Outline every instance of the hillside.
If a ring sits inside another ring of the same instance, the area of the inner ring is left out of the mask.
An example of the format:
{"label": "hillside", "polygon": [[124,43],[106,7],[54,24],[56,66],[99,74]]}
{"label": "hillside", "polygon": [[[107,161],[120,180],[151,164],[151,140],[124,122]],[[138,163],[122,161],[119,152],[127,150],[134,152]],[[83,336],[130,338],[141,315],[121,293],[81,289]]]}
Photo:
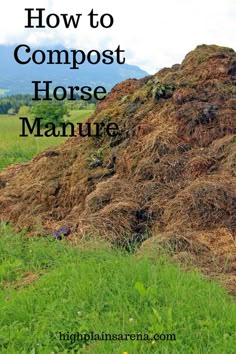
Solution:
{"label": "hillside", "polygon": [[[15,46],[8,46],[0,45],[0,94],[10,95],[17,94],[34,94],[34,87],[31,81],[40,81],[49,80],[53,82],[51,87],[61,86],[65,87],[79,85],[79,86],[88,85],[92,87],[104,86],[108,92],[114,85],[123,80],[130,78],[134,78],[138,79],[143,77],[148,74],[136,66],[125,64],[121,65],[114,63],[111,65],[107,65],[99,63],[95,65],[91,65],[86,62],[77,70],[71,70],[69,65],[48,65],[45,63],[38,65],[31,62],[25,65],[21,65],[16,62],[14,58]],[[65,50],[64,46],[55,48],[49,48],[53,50]],[[26,56],[22,55],[22,60],[26,60]],[[40,48],[46,52],[48,48]],[[32,47],[31,49],[32,53],[36,49]]]}
{"label": "hillside", "polygon": [[60,227],[65,226],[71,229],[70,239],[74,240],[95,232],[103,238],[109,239],[113,243],[120,244],[127,240],[131,243],[142,242],[147,236],[147,232],[151,231],[154,236],[143,243],[140,249],[148,248],[157,255],[159,243],[170,246],[175,252],[178,259],[188,259],[192,263],[201,267],[208,273],[218,271],[231,289],[235,293],[236,250],[235,245],[236,217],[236,55],[232,49],[215,46],[201,45],[187,55],[181,65],[163,69],[154,76],[138,80],[127,80],[115,86],[105,100],[98,104],[95,113],[88,121],[93,122],[116,122],[120,127],[121,135],[115,138],[71,138],[63,145],[39,154],[29,163],[11,166],[0,173],[0,219],[11,222],[21,228],[27,226],[29,233],[42,235],[52,233]]}

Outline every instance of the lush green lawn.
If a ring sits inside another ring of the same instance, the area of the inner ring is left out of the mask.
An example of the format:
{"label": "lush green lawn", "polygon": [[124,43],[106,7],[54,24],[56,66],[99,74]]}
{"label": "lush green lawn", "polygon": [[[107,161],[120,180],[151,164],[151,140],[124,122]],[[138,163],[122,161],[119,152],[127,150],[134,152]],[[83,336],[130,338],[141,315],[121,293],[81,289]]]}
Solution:
{"label": "lush green lawn", "polygon": [[[12,163],[21,162],[25,162],[29,160],[36,154],[42,151],[50,146],[54,146],[58,145],[63,142],[66,138],[58,137],[39,137],[37,138],[32,136],[26,137],[20,137],[21,127],[21,122],[19,119],[19,115],[12,116],[6,115],[0,115],[0,170]],[[91,110],[76,110],[70,112],[70,118],[65,118],[74,123],[82,121],[94,112]]]}
{"label": "lush green lawn", "polygon": [[[193,272],[185,273],[164,256],[154,262],[144,256],[138,257],[114,250],[95,242],[81,245],[77,248],[70,246],[67,242],[48,239],[29,239],[23,235],[14,235],[9,227],[2,225],[0,243],[0,353],[7,353],[76,353],[112,353],[148,353],[205,353],[236,353],[236,305],[216,283],[203,280],[200,275]],[[156,333],[171,334],[175,335],[176,340],[161,341],[145,340],[106,341],[76,340],[71,335],[78,333],[136,334],[147,334],[151,337]],[[60,340],[59,332],[68,336],[64,340]]]}

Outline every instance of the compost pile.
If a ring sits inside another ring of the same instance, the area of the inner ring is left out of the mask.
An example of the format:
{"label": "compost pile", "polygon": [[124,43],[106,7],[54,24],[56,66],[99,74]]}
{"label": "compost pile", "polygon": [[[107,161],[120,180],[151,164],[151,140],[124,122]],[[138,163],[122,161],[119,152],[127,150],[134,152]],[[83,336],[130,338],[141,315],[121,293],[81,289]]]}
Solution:
{"label": "compost pile", "polygon": [[77,137],[68,139],[63,145],[40,153],[29,163],[13,165],[5,169],[0,175],[0,219],[11,223],[19,228],[27,227],[29,233],[41,235],[51,234],[60,227],[70,227],[71,233],[70,238],[79,238],[95,234],[116,244],[122,244],[123,240],[128,240],[132,243],[143,242],[140,252],[145,249],[155,250],[159,244],[169,245],[176,258],[189,259],[207,272],[223,274],[231,290],[236,290],[236,247],[235,243],[236,219],[236,54],[233,49],[216,46],[201,45],[187,55],[181,64],[163,69],[156,74],[140,80],[130,79],[115,86],[107,97],[97,105],[94,115],[89,118],[89,122],[117,122],[121,133],[118,137]]}

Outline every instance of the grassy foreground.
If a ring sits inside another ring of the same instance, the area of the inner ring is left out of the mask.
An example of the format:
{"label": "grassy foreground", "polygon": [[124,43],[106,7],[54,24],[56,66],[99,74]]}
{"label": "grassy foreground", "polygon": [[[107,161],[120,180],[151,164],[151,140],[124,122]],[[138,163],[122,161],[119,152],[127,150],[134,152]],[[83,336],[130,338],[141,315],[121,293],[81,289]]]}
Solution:
{"label": "grassy foreground", "polygon": [[[21,127],[21,122],[19,119],[19,115],[12,116],[6,115],[0,115],[0,171],[4,168],[10,164],[14,163],[23,162],[29,161],[33,156],[51,146],[56,146],[62,143],[66,138],[60,137],[36,137],[32,136],[26,137],[20,137]],[[70,112],[70,118],[65,118],[74,123],[82,121],[93,113],[93,110],[75,110]]]}
{"label": "grassy foreground", "polygon": [[[93,354],[100,353],[130,354],[147,353],[236,353],[236,305],[216,283],[204,280],[195,272],[184,273],[174,264],[164,256],[154,262],[143,256],[139,257],[111,249],[103,244],[95,242],[74,247],[63,241],[54,241],[49,238],[33,239],[27,238],[23,233],[15,235],[9,227],[3,224],[0,228],[0,348],[0,353],[89,353]],[[98,340],[77,340],[73,334],[78,333],[136,334],[148,334],[151,338],[155,333],[164,334],[169,340]],[[66,338],[60,340],[59,332],[66,334]],[[167,334],[175,335],[176,340],[170,340]]]}

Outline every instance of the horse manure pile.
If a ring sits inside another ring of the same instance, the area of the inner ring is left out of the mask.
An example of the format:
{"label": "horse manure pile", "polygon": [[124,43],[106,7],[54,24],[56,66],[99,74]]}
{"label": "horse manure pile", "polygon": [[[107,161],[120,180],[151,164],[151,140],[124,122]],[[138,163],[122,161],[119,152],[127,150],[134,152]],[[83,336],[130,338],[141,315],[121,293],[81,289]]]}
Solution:
{"label": "horse manure pile", "polygon": [[26,228],[31,235],[53,235],[60,230],[71,230],[66,236],[75,243],[85,237],[98,237],[105,238],[118,245],[143,243],[139,252],[151,251],[157,258],[159,245],[167,245],[173,252],[175,258],[188,260],[192,264],[199,266],[209,274],[216,273],[225,280],[232,291],[236,291],[236,247],[235,243],[236,223],[236,53],[232,49],[216,46],[201,45],[187,55],[181,64],[163,69],[156,74],[140,80],[130,79],[115,86],[105,100],[98,103],[94,114],[87,121],[93,123],[106,124],[114,122],[118,125],[120,134],[115,136],[79,137],[70,138],[62,146],[38,154],[30,163],[13,165],[5,169],[0,175],[0,219],[15,225],[19,229]]}

